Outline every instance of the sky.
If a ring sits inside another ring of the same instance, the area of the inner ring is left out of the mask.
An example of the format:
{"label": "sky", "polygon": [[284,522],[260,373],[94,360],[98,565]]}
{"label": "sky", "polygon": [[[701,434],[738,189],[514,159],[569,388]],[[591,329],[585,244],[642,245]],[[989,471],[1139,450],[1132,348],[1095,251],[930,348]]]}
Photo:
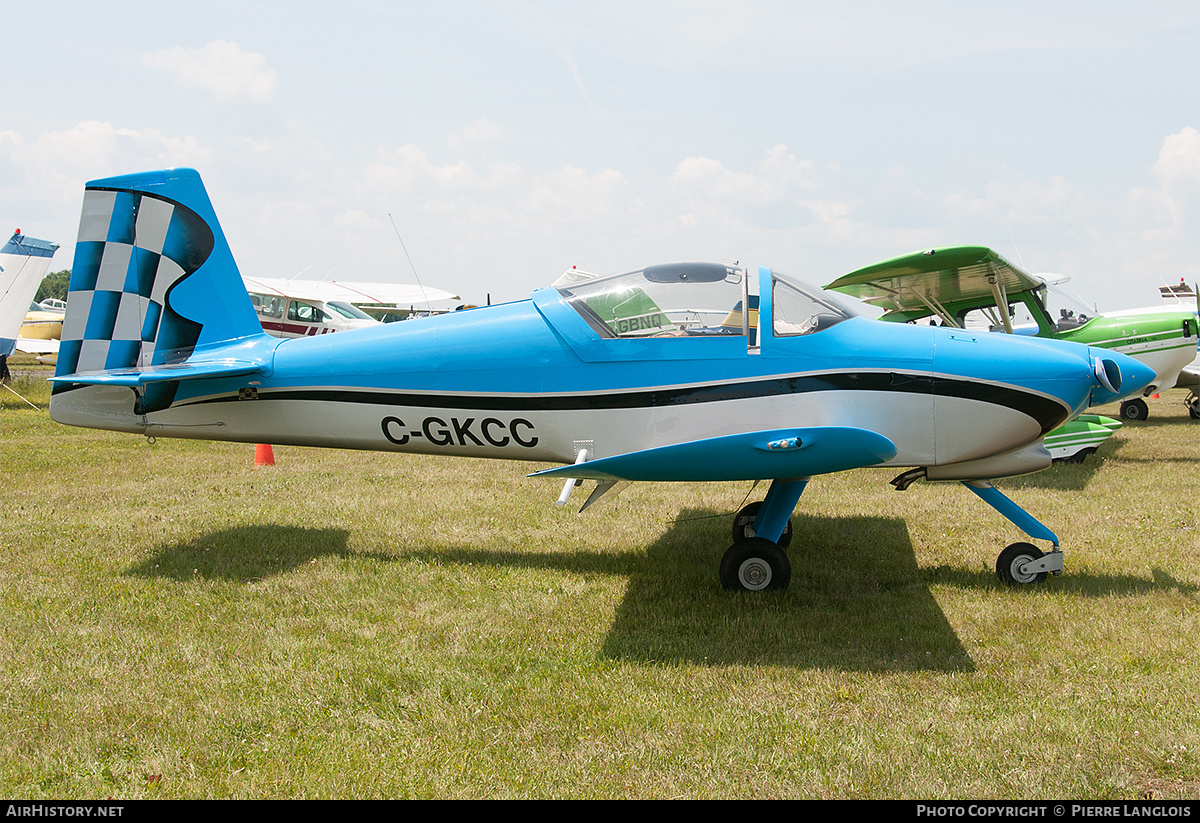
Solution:
{"label": "sky", "polygon": [[1027,271],[1070,275],[1067,293],[1098,312],[1157,304],[1161,284],[1200,280],[1200,0],[1017,0],[988,4],[943,0],[554,1],[256,0],[0,1],[0,227],[61,244],[50,270],[70,269],[85,183],[111,175],[176,167],[199,169],[241,271],[249,276],[421,283],[481,304],[523,299],[571,267],[606,274],[679,259],[763,264],[820,286],[853,269],[919,249],[958,244],[987,245]]}

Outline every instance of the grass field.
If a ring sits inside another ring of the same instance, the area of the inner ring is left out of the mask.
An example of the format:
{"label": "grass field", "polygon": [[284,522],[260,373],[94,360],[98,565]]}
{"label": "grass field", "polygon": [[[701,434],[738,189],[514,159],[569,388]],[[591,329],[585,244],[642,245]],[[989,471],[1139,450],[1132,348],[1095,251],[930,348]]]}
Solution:
{"label": "grass field", "polygon": [[715,569],[750,484],[633,485],[581,515],[553,505],[559,484],[525,477],[534,465],[277,447],[274,467],[254,467],[254,446],[140,438],[52,424],[43,374],[13,384],[37,409],[0,389],[0,544],[0,796],[36,798],[1200,798],[1200,424],[1189,420],[1179,391],[1150,401],[1151,419],[1125,426],[1088,461],[997,484],[1060,535],[1067,572],[1037,587],[1003,588],[991,569],[1001,547],[1024,536],[958,484],[918,484],[899,494],[886,483],[895,472],[861,471],[815,479],[794,518],[792,585],[785,593],[741,597],[721,591]]}

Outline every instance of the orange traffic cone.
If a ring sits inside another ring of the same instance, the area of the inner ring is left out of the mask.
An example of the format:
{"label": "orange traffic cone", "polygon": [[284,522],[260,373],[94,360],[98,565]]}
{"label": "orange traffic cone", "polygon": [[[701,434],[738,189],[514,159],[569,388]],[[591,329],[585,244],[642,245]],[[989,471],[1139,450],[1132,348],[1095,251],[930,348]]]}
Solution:
{"label": "orange traffic cone", "polygon": [[255,461],[255,466],[273,466],[275,463],[272,446],[267,444],[256,444]]}

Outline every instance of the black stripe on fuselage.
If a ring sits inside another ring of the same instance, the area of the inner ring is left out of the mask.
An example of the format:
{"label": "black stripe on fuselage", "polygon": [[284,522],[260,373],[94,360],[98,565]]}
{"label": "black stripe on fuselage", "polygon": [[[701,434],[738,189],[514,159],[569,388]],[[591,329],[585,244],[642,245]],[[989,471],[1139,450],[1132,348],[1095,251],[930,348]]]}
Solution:
{"label": "black stripe on fuselage", "polygon": [[[433,394],[398,391],[326,388],[259,389],[258,399],[379,405],[393,407],[455,409],[481,411],[544,411],[607,410],[671,406],[756,398],[825,391],[859,391],[911,393],[960,398],[1007,407],[1025,414],[1037,421],[1045,433],[1065,422],[1069,411],[1062,403],[1049,397],[1014,387],[919,374],[888,372],[849,372],[772,378],[707,385],[649,389],[590,394],[498,395]],[[199,404],[237,400],[235,395],[205,398]]]}

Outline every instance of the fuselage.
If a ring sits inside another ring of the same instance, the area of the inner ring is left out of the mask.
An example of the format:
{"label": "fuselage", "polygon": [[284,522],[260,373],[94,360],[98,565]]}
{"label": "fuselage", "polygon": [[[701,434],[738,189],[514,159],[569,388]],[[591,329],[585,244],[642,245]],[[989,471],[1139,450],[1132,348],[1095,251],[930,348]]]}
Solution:
{"label": "fuselage", "polygon": [[843,426],[881,433],[896,445],[896,455],[882,466],[926,466],[961,463],[1022,449],[1088,406],[1095,384],[1093,354],[1085,345],[877,321],[850,314],[827,328],[801,334],[778,333],[783,326],[772,323],[773,272],[762,269],[760,320],[753,335],[604,337],[557,289],[540,289],[529,300],[306,339],[260,341],[254,345],[271,346],[270,365],[260,376],[180,381],[169,407],[139,415],[132,390],[88,385],[55,396],[51,411],[57,421],[163,436],[572,463],[581,449],[598,458],[732,434],[790,427]]}

